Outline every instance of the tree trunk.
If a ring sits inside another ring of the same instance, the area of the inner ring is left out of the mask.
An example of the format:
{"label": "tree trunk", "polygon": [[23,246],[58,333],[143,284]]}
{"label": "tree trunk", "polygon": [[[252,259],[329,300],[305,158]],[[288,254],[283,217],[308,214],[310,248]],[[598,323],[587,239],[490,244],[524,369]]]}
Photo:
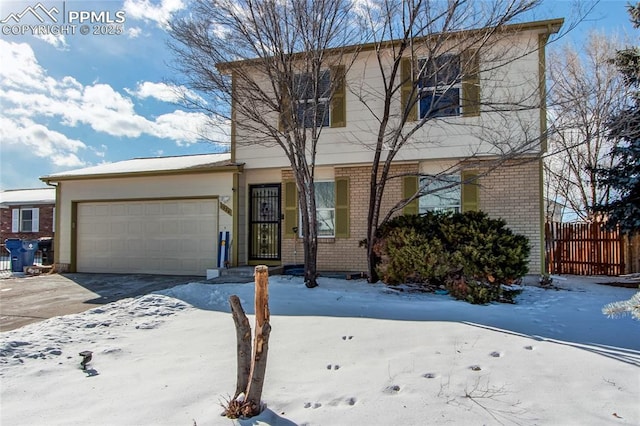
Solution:
{"label": "tree trunk", "polygon": [[[224,415],[230,418],[251,417],[258,415],[261,410],[261,398],[266,368],[268,348],[268,344],[271,328],[269,321],[270,315],[268,304],[268,266],[260,265],[255,268],[255,309],[256,329],[252,354],[251,339],[251,327],[242,306],[239,298],[235,295],[230,296],[229,300],[236,329],[237,345],[237,383],[234,397],[230,400],[225,410]],[[244,392],[244,400],[239,400],[238,396]]]}
{"label": "tree trunk", "polygon": [[236,399],[241,393],[245,392],[248,386],[251,369],[251,327],[248,319],[242,307],[240,300],[237,295],[232,295],[229,299],[236,330],[237,346],[237,384],[233,399]]}
{"label": "tree trunk", "polygon": [[313,288],[318,286],[317,281],[317,238],[312,241],[307,241],[305,244],[305,254],[304,281],[307,288]]}
{"label": "tree trunk", "polygon": [[296,178],[299,186],[299,206],[301,214],[302,230],[304,250],[304,280],[306,288],[313,288],[318,286],[317,281],[317,216],[315,200],[315,191],[313,177],[310,177],[301,172],[296,174]]}
{"label": "tree trunk", "polygon": [[245,399],[249,417],[254,416],[260,413],[260,403],[266,369],[268,347],[268,343],[271,327],[269,322],[270,316],[268,304],[268,267],[263,265],[255,267],[255,317],[256,325],[250,378]]}

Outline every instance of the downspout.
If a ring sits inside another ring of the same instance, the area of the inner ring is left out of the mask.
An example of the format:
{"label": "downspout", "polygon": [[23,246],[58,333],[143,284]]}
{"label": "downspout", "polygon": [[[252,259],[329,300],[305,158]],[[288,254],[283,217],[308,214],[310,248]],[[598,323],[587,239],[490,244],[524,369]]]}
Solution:
{"label": "downspout", "polygon": [[55,228],[54,232],[53,249],[54,257],[53,262],[54,266],[59,263],[59,259],[58,248],[60,247],[59,243],[60,219],[60,211],[61,213],[60,204],[60,190],[61,192],[60,184],[55,184],[48,180],[44,180],[45,184],[49,186],[54,187],[56,191],[55,196],[55,217],[54,224]]}

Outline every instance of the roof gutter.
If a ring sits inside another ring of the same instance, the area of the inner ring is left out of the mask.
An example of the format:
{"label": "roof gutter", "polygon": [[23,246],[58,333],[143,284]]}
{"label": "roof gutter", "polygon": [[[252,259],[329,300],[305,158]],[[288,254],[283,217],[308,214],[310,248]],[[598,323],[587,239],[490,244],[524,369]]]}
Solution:
{"label": "roof gutter", "polygon": [[107,179],[142,177],[148,177],[174,175],[199,174],[209,173],[232,172],[242,172],[244,167],[244,163],[240,163],[221,166],[207,167],[199,166],[185,169],[165,170],[141,171],[114,173],[91,174],[81,175],[72,175],[46,176],[40,177],[40,180],[51,186],[55,186],[51,182],[71,181],[80,180]]}

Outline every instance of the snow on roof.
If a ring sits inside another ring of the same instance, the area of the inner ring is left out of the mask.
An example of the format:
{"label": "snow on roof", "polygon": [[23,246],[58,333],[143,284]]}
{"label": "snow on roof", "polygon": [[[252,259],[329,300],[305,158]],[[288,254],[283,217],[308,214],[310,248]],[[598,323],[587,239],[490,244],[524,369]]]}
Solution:
{"label": "snow on roof", "polygon": [[230,153],[221,153],[219,154],[205,154],[182,156],[159,157],[147,158],[138,158],[79,169],[56,173],[42,177],[42,179],[64,177],[102,175],[132,173],[182,170],[211,166],[223,166],[229,163],[230,157]]}
{"label": "snow on roof", "polygon": [[33,204],[51,204],[55,203],[55,197],[56,195],[55,188],[40,188],[36,189],[27,189],[5,190],[0,192],[0,205],[10,205]]}

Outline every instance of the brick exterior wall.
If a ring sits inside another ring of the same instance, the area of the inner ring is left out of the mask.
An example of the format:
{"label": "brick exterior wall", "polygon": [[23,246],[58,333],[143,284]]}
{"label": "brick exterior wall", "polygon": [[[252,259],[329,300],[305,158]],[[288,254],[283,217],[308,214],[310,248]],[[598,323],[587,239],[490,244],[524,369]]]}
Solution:
{"label": "brick exterior wall", "polygon": [[[367,270],[366,251],[365,247],[359,247],[359,242],[366,238],[368,203],[369,205],[369,185],[371,170],[371,166],[358,166],[354,167],[335,167],[334,171],[335,177],[349,177],[350,201],[350,238],[320,238],[318,246],[318,269],[321,270],[362,272]],[[396,203],[402,199],[402,178],[392,180],[387,183],[381,211],[385,213]],[[286,264],[303,262],[303,242],[298,238],[297,245],[297,254],[294,260],[294,238],[282,238],[282,263]],[[397,165],[392,168],[391,174],[418,173],[418,163]],[[294,179],[291,170],[283,170],[282,175],[283,181]]]}
{"label": "brick exterior wall", "polygon": [[529,161],[512,162],[498,168],[480,179],[480,209],[488,213],[491,217],[504,219],[511,230],[528,238],[531,249],[529,261],[529,273],[538,274],[542,272],[543,259],[542,254],[542,238],[541,207],[542,199],[540,181],[541,166],[538,159]]}
{"label": "brick exterior wall", "polygon": [[[23,206],[12,206],[8,208],[4,208],[0,209],[0,244],[4,244],[5,239],[16,238],[27,240],[36,240],[40,238],[49,238],[54,236],[53,225],[54,205],[25,205]],[[24,232],[12,233],[12,210],[16,208],[39,208],[39,232],[35,233],[31,232]]]}
{"label": "brick exterior wall", "polygon": [[[530,241],[531,250],[529,272],[535,275],[541,271],[542,254],[541,249],[540,162],[536,160],[509,164],[499,167],[480,179],[480,209],[488,213],[491,217],[504,219],[514,232],[525,235]],[[351,167],[334,167],[334,177],[349,177],[350,193],[350,238],[320,238],[318,246],[318,270],[366,272],[366,250],[358,245],[366,236],[366,227],[369,191],[370,166],[355,166]],[[293,238],[283,238],[281,247],[282,251],[282,264],[303,263],[303,241],[297,238],[297,245]],[[387,184],[381,212],[383,216],[402,197],[402,179],[394,179]],[[410,173],[418,173],[419,163],[395,165],[391,174]],[[291,170],[282,170],[282,180],[293,180],[293,175]],[[482,166],[477,171],[483,172]]]}

